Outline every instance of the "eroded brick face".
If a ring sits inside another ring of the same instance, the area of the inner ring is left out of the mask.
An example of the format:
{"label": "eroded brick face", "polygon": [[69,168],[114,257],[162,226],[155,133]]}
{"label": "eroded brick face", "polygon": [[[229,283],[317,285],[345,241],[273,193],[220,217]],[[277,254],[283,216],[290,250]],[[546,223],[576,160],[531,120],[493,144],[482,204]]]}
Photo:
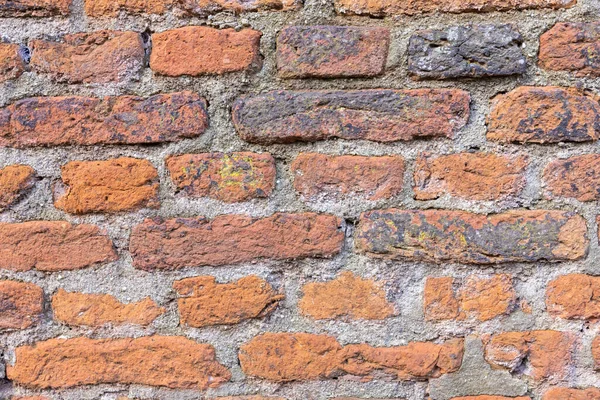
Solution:
{"label": "eroded brick face", "polygon": [[0,3],[0,17],[45,17],[57,15],[64,16],[68,15],[72,1],[73,0],[2,0]]}
{"label": "eroded brick face", "polygon": [[543,68],[555,71],[572,71],[578,76],[596,76],[600,75],[600,63],[596,55],[600,50],[600,26],[599,22],[579,23],[559,22],[546,32],[540,38],[539,65]]}
{"label": "eroded brick face", "polygon": [[593,154],[588,154],[564,159],[556,160],[550,163],[545,167],[543,176],[547,189],[547,195],[550,197],[557,197],[574,198],[580,201],[593,201],[600,198],[600,156]]}
{"label": "eroded brick face", "polygon": [[21,49],[19,45],[15,44],[4,43],[0,45],[0,82],[4,82],[10,80],[20,77],[26,69],[26,64],[20,53]]}
{"label": "eroded brick face", "polygon": [[0,281],[0,329],[23,329],[31,327],[40,320],[44,305],[44,294],[42,288],[34,284],[7,280]]}
{"label": "eroded brick face", "polygon": [[557,388],[552,388],[545,393],[542,400],[595,400],[600,398],[600,389],[595,388],[581,389]]}
{"label": "eroded brick face", "polygon": [[36,181],[34,169],[29,166],[23,165],[12,165],[4,168],[0,169],[0,211],[4,210],[13,204],[29,190],[34,186]]}

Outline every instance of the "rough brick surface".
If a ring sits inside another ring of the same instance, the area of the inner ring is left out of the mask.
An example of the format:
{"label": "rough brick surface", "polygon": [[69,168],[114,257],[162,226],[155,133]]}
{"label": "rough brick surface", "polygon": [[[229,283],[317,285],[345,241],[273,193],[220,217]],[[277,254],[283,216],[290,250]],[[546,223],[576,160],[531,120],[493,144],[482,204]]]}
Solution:
{"label": "rough brick surface", "polygon": [[1,43],[0,46],[0,83],[3,82],[20,77],[26,69],[26,65],[20,53],[21,51],[20,46],[15,44]]}
{"label": "rough brick surface", "polygon": [[591,276],[582,274],[570,274],[561,276],[553,280],[548,284],[546,292],[546,302],[547,310],[551,315],[567,319],[595,319],[600,317],[600,277]]}
{"label": "rough brick surface", "polygon": [[362,77],[375,76],[382,73],[386,65],[390,36],[390,30],[383,28],[334,26],[294,26],[283,29],[277,39],[277,65],[279,76],[286,78],[326,77]]}
{"label": "rough brick surface", "polygon": [[203,327],[213,325],[232,325],[248,319],[264,317],[274,311],[280,301],[285,297],[281,294],[277,293],[269,283],[255,276],[249,276],[232,283],[218,284],[213,276],[200,276],[176,281],[173,286],[180,296],[178,300],[178,307],[181,324],[193,327]]}
{"label": "rough brick surface", "polygon": [[398,195],[402,190],[404,171],[404,159],[399,156],[366,157],[362,156],[333,156],[315,153],[302,153],[296,158],[291,166],[294,177],[294,188],[307,200],[322,198],[340,199],[353,196],[358,196],[372,201],[391,198]]}
{"label": "rough brick surface", "polygon": [[13,204],[25,193],[34,186],[36,180],[34,169],[29,166],[23,165],[13,165],[0,169],[0,213]]}
{"label": "rough brick surface", "polygon": [[0,329],[23,329],[28,328],[36,324],[41,317],[44,305],[44,294],[42,288],[34,284],[14,281],[4,280],[0,282]]}
{"label": "rough brick surface", "polygon": [[0,0],[0,17],[22,17],[26,16],[37,17],[45,17],[57,15],[64,16],[68,15],[69,13],[72,0]]}
{"label": "rough brick surface", "polygon": [[23,223],[0,223],[0,268],[18,271],[24,271],[35,269],[42,271],[54,271],[79,269],[116,260],[117,256],[113,248],[111,240],[95,226],[86,224],[74,225],[64,221],[32,221]]}
{"label": "rough brick surface", "polygon": [[238,202],[245,201],[255,198],[265,198],[270,196],[275,186],[276,171],[274,158],[268,153],[261,154],[245,152],[227,154],[221,153],[189,154],[169,157],[166,162],[171,178],[179,191],[183,191],[187,195],[195,197],[209,197],[226,202]]}
{"label": "rough brick surface", "polygon": [[463,127],[468,121],[470,97],[466,92],[459,90],[432,89],[412,90],[313,91],[277,91],[259,95],[246,96],[238,99],[233,106],[233,121],[240,136],[248,142],[266,144],[305,141],[309,142],[334,138],[351,139],[363,139],[381,142],[389,142],[431,137],[452,137],[456,131]]}
{"label": "rough brick surface", "polygon": [[156,73],[169,76],[220,74],[260,67],[261,60],[259,48],[261,33],[251,29],[245,29],[238,31],[231,29],[225,29],[221,30],[207,27],[195,26],[190,26],[151,35],[153,46],[150,58],[150,67]]}
{"label": "rough brick surface", "polygon": [[172,0],[85,0],[85,11],[88,16],[97,17],[117,17],[121,11],[133,14],[141,13],[156,14],[162,14],[176,1]]}
{"label": "rough brick surface", "polygon": [[103,83],[125,81],[137,78],[144,63],[145,53],[141,35],[134,32],[106,31],[66,35],[63,42],[55,42],[43,40],[34,40],[29,43],[32,53],[30,64],[31,68],[39,73],[48,74],[60,82],[75,83]]}
{"label": "rough brick surface", "polygon": [[564,159],[556,160],[548,164],[544,170],[543,179],[546,185],[547,195],[551,197],[561,197],[574,198],[580,201],[594,201],[600,199],[600,155],[592,154],[588,154]]}
{"label": "rough brick surface", "polygon": [[110,212],[129,211],[144,207],[158,207],[158,175],[156,169],[148,160],[123,157],[104,161],[77,161],[68,163],[61,168],[63,185],[55,186],[55,206],[70,213],[79,214],[98,212]]}
{"label": "rough brick surface", "polygon": [[536,143],[581,142],[596,140],[600,129],[600,106],[596,97],[590,94],[574,88],[548,87],[520,87],[508,93],[496,96],[492,101],[490,114],[488,118],[488,129],[487,138],[491,140],[505,142]]}
{"label": "rough brick surface", "polygon": [[585,220],[580,216],[569,212],[536,210],[516,210],[501,214],[487,215],[459,211],[431,210],[420,211],[392,209],[362,213],[357,231],[356,246],[358,251],[376,257],[398,259],[421,260],[433,262],[450,261],[477,264],[511,262],[524,262],[576,260],[586,256],[588,247],[587,230]]}
{"label": "rough brick surface", "polygon": [[14,366],[7,366],[7,376],[13,381],[28,388],[64,388],[105,383],[138,384],[174,388],[203,389],[219,386],[230,379],[231,373],[216,361],[214,348],[207,344],[201,344],[182,337],[152,336],[133,339],[90,339],[86,338],[56,339],[39,342],[32,346],[21,346],[16,349],[16,360]]}
{"label": "rough brick surface", "polygon": [[411,36],[408,48],[408,69],[410,74],[417,79],[442,79],[468,77],[504,76],[525,73],[527,66],[526,60],[521,50],[522,38],[519,32],[512,26],[508,24],[502,25],[489,25],[459,26],[448,28],[444,30],[430,30],[420,31]]}
{"label": "rough brick surface", "polygon": [[453,400],[531,400],[531,398],[529,397],[507,397],[503,396],[487,395],[481,395],[479,396],[471,396],[457,397],[450,399]]}
{"label": "rough brick surface", "polygon": [[300,214],[287,214],[279,213],[266,218],[253,218],[241,215],[225,215],[217,217],[211,221],[201,218],[162,220],[147,220],[142,224],[133,228],[130,247],[135,267],[147,270],[160,269],[174,269],[189,266],[209,265],[214,266],[247,262],[263,258],[279,260],[309,257],[330,257],[341,251],[344,235],[340,229],[341,220],[333,216],[310,213]]}
{"label": "rough brick surface", "polygon": [[415,187],[413,189],[417,200],[431,200],[446,195],[473,200],[500,200],[519,195],[525,185],[525,169],[527,165],[527,157],[506,155],[490,153],[460,153],[443,156],[435,156],[431,154],[424,154],[417,158],[414,175]]}
{"label": "rough brick surface", "polygon": [[577,76],[600,76],[600,62],[597,55],[600,51],[600,22],[579,23],[559,22],[546,32],[540,37],[539,64],[542,68],[557,71],[571,71],[575,72]]}
{"label": "rough brick surface", "polygon": [[271,10],[286,11],[294,10],[300,8],[302,4],[302,0],[179,0],[180,6],[189,13],[195,15],[203,15],[230,10],[234,12],[265,11]]}
{"label": "rough brick surface", "polygon": [[545,393],[542,400],[596,400],[600,399],[600,389],[595,388],[581,389],[557,388],[552,388]]}

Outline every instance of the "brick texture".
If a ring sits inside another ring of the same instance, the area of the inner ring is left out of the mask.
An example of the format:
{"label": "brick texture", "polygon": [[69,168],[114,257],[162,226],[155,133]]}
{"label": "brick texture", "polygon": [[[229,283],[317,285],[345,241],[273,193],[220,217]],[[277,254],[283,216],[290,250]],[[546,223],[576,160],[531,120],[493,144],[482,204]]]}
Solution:
{"label": "brick texture", "polygon": [[600,398],[600,389],[595,388],[583,389],[556,388],[555,388],[552,388],[544,394],[543,400],[595,400]]}
{"label": "brick texture", "polygon": [[540,37],[539,64],[542,68],[555,71],[572,71],[578,76],[600,76],[600,63],[597,58],[596,54],[600,51],[600,23],[596,22],[586,23],[568,23],[562,22],[555,25]]}
{"label": "brick texture", "polygon": [[0,316],[0,329],[23,329],[31,327],[40,320],[44,305],[44,294],[42,288],[34,284],[14,281],[4,280],[0,282],[0,303],[2,312]]}
{"label": "brick texture", "polygon": [[0,211],[4,210],[13,204],[29,190],[34,186],[36,181],[34,169],[29,166],[23,165],[12,165],[4,168],[0,169]]}
{"label": "brick texture", "polygon": [[592,201],[600,199],[600,155],[590,154],[553,161],[548,164],[544,170],[543,177],[547,190],[548,197],[559,197],[574,198],[580,201]]}
{"label": "brick texture", "polygon": [[0,83],[20,77],[25,72],[26,64],[21,55],[21,50],[20,46],[16,44],[2,43],[0,46]]}
{"label": "brick texture", "polygon": [[72,0],[0,0],[0,17],[45,17],[57,15],[64,16],[68,15],[69,13]]}
{"label": "brick texture", "polygon": [[597,294],[600,289],[600,277],[591,276],[582,274],[571,274],[561,276],[551,281],[548,285],[546,292],[546,305],[549,313],[554,316],[567,319],[595,319],[600,317],[600,300]]}

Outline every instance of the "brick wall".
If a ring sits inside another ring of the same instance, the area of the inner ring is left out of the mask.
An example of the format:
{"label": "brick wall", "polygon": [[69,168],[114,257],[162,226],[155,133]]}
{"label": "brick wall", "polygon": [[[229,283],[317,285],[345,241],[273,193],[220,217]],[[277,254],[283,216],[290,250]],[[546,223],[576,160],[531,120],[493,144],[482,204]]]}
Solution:
{"label": "brick wall", "polygon": [[600,219],[600,1],[594,0],[199,0],[0,0],[0,399],[87,400],[265,400],[600,400],[600,256],[598,226]]}

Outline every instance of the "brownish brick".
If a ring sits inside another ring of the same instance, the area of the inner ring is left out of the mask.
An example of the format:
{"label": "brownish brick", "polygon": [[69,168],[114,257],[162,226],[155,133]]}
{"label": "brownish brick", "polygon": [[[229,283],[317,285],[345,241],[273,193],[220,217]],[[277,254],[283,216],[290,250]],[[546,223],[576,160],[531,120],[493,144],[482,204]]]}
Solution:
{"label": "brownish brick", "polygon": [[459,303],[453,288],[454,283],[454,279],[450,277],[427,277],[425,284],[423,298],[425,320],[432,321],[449,320],[458,318],[459,314]]}
{"label": "brownish brick", "polygon": [[507,397],[503,396],[487,395],[480,395],[478,396],[471,396],[457,397],[450,399],[453,400],[531,400],[531,398],[529,397]]}
{"label": "brownish brick", "polygon": [[25,193],[34,186],[36,179],[35,175],[35,170],[29,166],[23,165],[11,165],[0,170],[0,213],[13,204]]}
{"label": "brownish brick", "polygon": [[172,0],[85,0],[85,11],[88,16],[97,17],[117,17],[121,11],[132,14],[144,13],[153,14],[162,14],[176,1]]}
{"label": "brownish brick", "polygon": [[0,282],[0,329],[23,329],[28,328],[37,323],[41,316],[44,306],[44,293],[42,289],[35,284],[13,281],[4,280]]}
{"label": "brownish brick", "polygon": [[594,154],[588,154],[586,155],[576,156],[566,159],[556,160],[548,164],[544,170],[543,177],[546,187],[548,197],[563,197],[574,198],[580,201],[594,201],[600,199],[600,155]]}
{"label": "brownish brick", "polygon": [[69,14],[72,0],[0,0],[0,17],[37,17],[60,16],[65,16]]}
{"label": "brownish brick", "polygon": [[545,393],[542,400],[600,400],[600,389],[596,388],[580,389],[558,388],[552,388]]}
{"label": "brownish brick", "polygon": [[569,319],[593,319],[600,318],[600,277],[591,276],[582,274],[570,274],[561,276],[553,280],[548,284],[546,292],[546,304],[548,312],[554,316]]}
{"label": "brownish brick", "polygon": [[26,69],[26,65],[20,54],[20,46],[16,44],[0,43],[0,83],[20,77]]}
{"label": "brownish brick", "polygon": [[230,10],[237,13],[255,11],[285,11],[296,10],[302,6],[302,0],[178,0],[178,5],[190,14],[197,15],[205,15]]}

